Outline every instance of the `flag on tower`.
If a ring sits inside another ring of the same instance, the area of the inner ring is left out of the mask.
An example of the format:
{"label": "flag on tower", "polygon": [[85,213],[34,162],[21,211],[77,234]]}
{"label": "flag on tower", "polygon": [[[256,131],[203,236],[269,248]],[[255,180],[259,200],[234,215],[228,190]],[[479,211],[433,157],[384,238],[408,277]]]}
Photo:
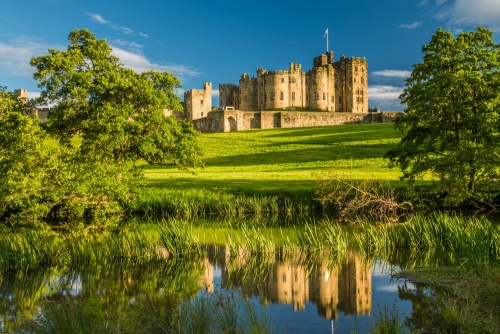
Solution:
{"label": "flag on tower", "polygon": [[328,27],[325,31],[324,36],[325,38],[328,34]]}

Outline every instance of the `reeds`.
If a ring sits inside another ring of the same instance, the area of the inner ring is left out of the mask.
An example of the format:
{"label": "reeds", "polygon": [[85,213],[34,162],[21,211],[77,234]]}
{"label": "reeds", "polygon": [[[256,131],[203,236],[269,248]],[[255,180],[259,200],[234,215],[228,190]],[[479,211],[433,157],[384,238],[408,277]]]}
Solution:
{"label": "reeds", "polygon": [[247,300],[239,293],[221,290],[211,294],[205,292],[188,301],[181,303],[178,321],[178,325],[174,327],[172,333],[190,333],[203,334],[216,333],[261,334],[274,332],[274,329],[267,316],[266,309],[262,307],[260,313],[251,300]]}
{"label": "reeds", "polygon": [[383,310],[379,310],[379,317],[376,319],[372,329],[370,332],[372,334],[394,334],[409,333],[408,327],[406,328],[397,311],[394,305],[394,310],[390,311],[386,305],[384,305]]}
{"label": "reeds", "polygon": [[168,221],[163,221],[160,227],[160,243],[161,247],[160,249],[166,257],[178,257],[185,256],[189,254],[199,254],[201,251],[199,240],[192,230],[192,224],[177,220],[172,220]]}
{"label": "reeds", "polygon": [[467,217],[457,214],[434,213],[429,215],[417,214],[410,217],[406,223],[389,225],[375,225],[361,221],[359,229],[354,232],[354,237],[360,250],[366,255],[371,256],[376,255],[391,258],[394,253],[403,251],[409,254],[418,253],[431,254],[439,263],[448,264],[454,263],[458,260],[465,260],[478,261],[486,263],[500,259],[500,249],[498,244],[499,236],[499,230],[485,217]]}
{"label": "reeds", "polygon": [[38,268],[38,267],[51,264],[53,260],[49,247],[50,241],[48,237],[35,232],[17,233],[9,232],[0,237],[0,271],[23,269],[29,270]]}
{"label": "reeds", "polygon": [[321,207],[318,203],[314,201],[313,196],[291,196],[277,195],[235,194],[218,191],[198,190],[200,191],[188,190],[167,191],[162,189],[144,188],[138,194],[137,202],[133,209],[138,212],[150,215],[164,215],[169,214],[173,215],[196,216],[218,215],[231,216],[237,216],[249,214],[296,213],[303,213],[316,211]]}
{"label": "reeds", "polygon": [[56,300],[45,302],[35,318],[29,321],[18,330],[19,333],[33,333],[37,334],[60,333],[102,333],[106,334],[131,333],[190,333],[197,334],[228,333],[249,334],[272,333],[273,327],[268,318],[265,308],[258,309],[251,301],[247,300],[240,294],[222,290],[212,294],[204,292],[192,299],[182,302],[178,308],[173,306],[171,301],[154,302],[155,309],[146,311],[141,308],[140,312],[133,312],[131,308],[126,309],[126,314],[134,320],[129,319],[122,314],[117,314],[108,317],[105,303],[100,302],[97,296],[92,295],[82,300],[61,297]]}
{"label": "reeds", "polygon": [[348,236],[345,228],[337,223],[326,220],[319,224],[311,223],[306,223],[303,228],[297,229],[298,242],[298,246],[301,250],[305,250],[309,252],[326,249],[338,254],[345,254],[348,246]]}

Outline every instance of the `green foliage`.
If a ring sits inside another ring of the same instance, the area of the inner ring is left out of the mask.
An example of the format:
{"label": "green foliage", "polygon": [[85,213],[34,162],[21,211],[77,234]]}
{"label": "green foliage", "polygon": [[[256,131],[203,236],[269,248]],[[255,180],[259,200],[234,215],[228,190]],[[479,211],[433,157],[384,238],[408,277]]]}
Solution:
{"label": "green foliage", "polygon": [[247,300],[239,293],[221,290],[213,294],[203,293],[188,301],[181,303],[178,321],[178,324],[172,328],[172,332],[209,334],[210,333],[259,334],[275,332],[273,326],[268,318],[265,307],[262,307],[262,311],[258,312],[256,307],[251,300]]}
{"label": "green foliage", "polygon": [[392,311],[388,309],[387,305],[384,305],[383,311],[379,310],[379,316],[374,323],[373,328],[370,332],[372,334],[391,334],[410,333],[404,325],[394,306],[394,308]]}
{"label": "green foliage", "polygon": [[83,156],[114,163],[142,159],[155,164],[172,164],[180,168],[199,165],[200,150],[195,141],[196,132],[189,124],[177,122],[174,117],[164,117],[164,109],[180,111],[182,107],[175,91],[181,84],[171,73],[150,71],[141,73],[137,73],[123,66],[116,57],[111,54],[112,49],[105,40],[98,40],[89,30],[72,30],[69,36],[70,46],[64,51],[50,50],[48,55],[33,58],[31,64],[37,68],[34,78],[39,80],[39,87],[43,89],[40,99],[46,103],[58,102],[50,116],[48,127],[50,133],[59,138],[62,144],[68,145],[72,137],[78,134],[82,136],[80,151]]}
{"label": "green foliage", "polygon": [[[413,332],[454,333],[498,333],[500,329],[500,283],[498,279],[500,272],[498,265],[477,263],[472,265],[464,264],[459,266],[445,267],[420,268],[399,274],[403,277],[407,277],[416,284],[416,289],[402,289],[397,292],[402,300],[409,300],[413,305],[413,313],[404,321]],[[434,293],[428,294],[428,286],[433,287]]]}
{"label": "green foliage", "polygon": [[[409,217],[407,222],[393,225],[374,225],[366,222],[361,224],[361,229],[354,232],[354,236],[361,251],[370,257],[377,256],[394,261],[394,257],[398,258],[398,252],[402,252],[407,261],[402,266],[408,266],[408,260],[413,257],[413,252],[417,253],[421,259],[434,258],[437,263],[446,265],[458,263],[464,261],[488,263],[498,261],[500,257],[500,249],[498,245],[499,229],[484,217],[465,217],[461,215],[450,215],[442,213],[435,213],[430,215],[416,214]],[[429,263],[420,263],[420,265],[429,265]]]}
{"label": "green foliage", "polygon": [[412,183],[428,174],[438,179],[433,190],[445,205],[460,205],[466,200],[480,201],[492,199],[491,192],[499,190],[500,138],[498,132],[500,128],[500,45],[493,42],[492,32],[480,26],[475,32],[462,32],[455,38],[450,31],[437,30],[428,45],[423,46],[424,59],[422,63],[415,64],[410,78],[406,80],[406,88],[400,100],[408,105],[408,112],[396,119],[396,127],[404,132],[404,137],[396,148],[388,151],[391,166],[399,165],[403,172],[403,177]]}
{"label": "green foliage", "polygon": [[111,53],[111,49],[104,40],[98,40],[89,30],[73,30],[69,36],[70,45],[63,51],[49,49],[49,54],[33,58],[31,64],[37,68],[34,76],[42,89],[41,96],[35,103],[56,104],[46,124],[40,123],[30,108],[31,102],[17,100],[2,87],[0,91],[0,172],[5,176],[0,181],[0,216],[10,218],[83,217],[96,218],[122,212],[129,207],[134,198],[131,189],[136,187],[142,176],[138,161],[171,166],[185,170],[189,167],[201,166],[201,150],[196,140],[197,133],[191,125],[185,122],[179,122],[173,117],[164,117],[164,109],[180,110],[181,106],[174,90],[179,87],[179,81],[170,73],[153,71],[138,73],[123,66]]}

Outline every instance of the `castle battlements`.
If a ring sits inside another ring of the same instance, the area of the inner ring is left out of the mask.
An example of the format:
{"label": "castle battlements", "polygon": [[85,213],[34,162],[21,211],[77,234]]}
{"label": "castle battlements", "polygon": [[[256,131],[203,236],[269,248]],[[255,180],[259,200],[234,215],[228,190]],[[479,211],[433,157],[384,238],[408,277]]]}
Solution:
{"label": "castle battlements", "polygon": [[[219,109],[246,112],[285,111],[317,111],[333,113],[355,113],[360,115],[370,113],[368,106],[368,67],[366,58],[356,57],[349,58],[342,56],[336,61],[332,50],[313,58],[313,67],[303,73],[301,64],[291,62],[288,70],[276,70],[268,71],[264,68],[256,68],[256,77],[251,77],[247,72],[241,75],[238,84],[227,84],[219,85]],[[185,103],[187,119],[191,121],[208,117],[206,105],[196,104],[196,99],[201,100],[200,96],[185,94]],[[238,127],[220,124],[214,127],[224,129],[229,128],[233,129]]]}

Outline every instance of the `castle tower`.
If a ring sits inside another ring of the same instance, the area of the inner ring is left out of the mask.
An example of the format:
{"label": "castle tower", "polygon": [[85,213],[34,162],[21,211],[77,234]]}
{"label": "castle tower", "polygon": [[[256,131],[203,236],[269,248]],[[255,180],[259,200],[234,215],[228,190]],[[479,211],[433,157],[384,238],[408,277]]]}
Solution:
{"label": "castle tower", "polygon": [[239,110],[248,111],[260,110],[258,106],[258,89],[257,87],[258,83],[258,79],[254,78],[250,78],[249,74],[245,73],[241,77],[239,83]]}
{"label": "castle tower", "polygon": [[204,90],[199,90],[193,89],[189,90],[184,93],[185,111],[187,119],[190,122],[197,119],[202,118],[207,116],[208,112],[210,112],[212,108],[212,83],[208,82],[204,82]]}
{"label": "castle tower", "polygon": [[366,59],[357,57],[349,58],[342,56],[335,66],[338,73],[338,84],[336,95],[337,93],[339,99],[338,107],[338,111],[348,112],[367,113],[368,111],[368,72]]}
{"label": "castle tower", "polygon": [[19,99],[23,99],[27,101],[28,99],[28,91],[24,89],[15,89],[14,91],[14,95]]}
{"label": "castle tower", "polygon": [[312,110],[332,111],[336,111],[335,102],[335,79],[334,56],[333,50],[314,58],[314,66],[307,74],[307,101],[308,108]]}
{"label": "castle tower", "polygon": [[228,107],[232,107],[237,110],[239,109],[239,86],[229,83],[227,84],[219,84],[219,108],[225,109]]}

